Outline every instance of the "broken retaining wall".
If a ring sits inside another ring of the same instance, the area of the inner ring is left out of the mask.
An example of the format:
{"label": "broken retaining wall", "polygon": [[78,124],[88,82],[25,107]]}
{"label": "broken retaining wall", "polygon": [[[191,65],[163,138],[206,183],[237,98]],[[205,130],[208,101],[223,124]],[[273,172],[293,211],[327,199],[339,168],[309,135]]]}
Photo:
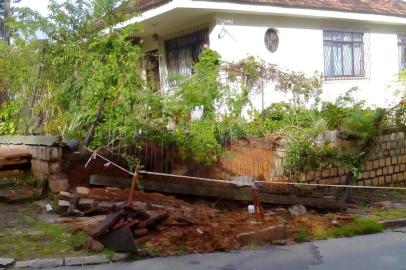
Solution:
{"label": "broken retaining wall", "polygon": [[[257,180],[274,181],[288,180],[284,175],[283,165],[284,151],[283,147],[277,147],[274,143],[262,141],[246,139],[246,140],[235,142],[229,149],[230,153],[211,169],[211,176],[215,178],[226,179],[234,179],[243,176]],[[406,186],[406,132],[398,128],[391,128],[384,131],[383,135],[379,136],[377,140],[377,144],[363,168],[361,177],[358,183],[360,185],[387,186]],[[302,174],[297,178],[289,180],[293,181],[321,184],[345,184],[346,172],[340,168],[336,167],[332,167],[327,169],[310,171],[305,174]],[[320,142],[327,141],[335,145],[339,145],[343,147],[351,147],[351,140],[347,137],[337,131],[331,131],[319,138]]]}

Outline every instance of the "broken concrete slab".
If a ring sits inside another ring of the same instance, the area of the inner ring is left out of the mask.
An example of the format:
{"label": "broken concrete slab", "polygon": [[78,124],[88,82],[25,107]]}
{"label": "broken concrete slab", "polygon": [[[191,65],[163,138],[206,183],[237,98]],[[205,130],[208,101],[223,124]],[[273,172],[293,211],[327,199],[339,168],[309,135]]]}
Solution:
{"label": "broken concrete slab", "polygon": [[64,263],[63,259],[34,259],[36,260],[18,261],[16,262],[14,267],[17,268],[35,268],[33,269],[42,268],[49,268],[62,266],[65,264]]}
{"label": "broken concrete slab", "polygon": [[286,226],[282,225],[277,225],[279,226],[272,226],[265,229],[260,230],[252,232],[244,233],[238,235],[237,238],[240,243],[242,246],[262,244],[268,243],[272,243],[273,241],[277,241],[287,239]]}
{"label": "broken concrete slab", "polygon": [[0,267],[8,267],[15,263],[15,259],[13,258],[0,258]]}
{"label": "broken concrete slab", "polygon": [[65,265],[66,266],[75,266],[86,265],[99,264],[108,263],[110,262],[109,258],[105,255],[94,255],[92,256],[72,257],[67,257],[64,259]]}

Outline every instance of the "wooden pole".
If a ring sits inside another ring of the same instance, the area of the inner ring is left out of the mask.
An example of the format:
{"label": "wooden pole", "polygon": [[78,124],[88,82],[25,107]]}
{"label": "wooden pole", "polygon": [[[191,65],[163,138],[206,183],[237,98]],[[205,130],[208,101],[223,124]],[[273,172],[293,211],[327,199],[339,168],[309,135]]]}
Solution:
{"label": "wooden pole", "polygon": [[138,182],[139,168],[137,167],[132,178],[131,188],[128,200],[128,206],[131,207],[133,206],[133,202],[134,190]]}

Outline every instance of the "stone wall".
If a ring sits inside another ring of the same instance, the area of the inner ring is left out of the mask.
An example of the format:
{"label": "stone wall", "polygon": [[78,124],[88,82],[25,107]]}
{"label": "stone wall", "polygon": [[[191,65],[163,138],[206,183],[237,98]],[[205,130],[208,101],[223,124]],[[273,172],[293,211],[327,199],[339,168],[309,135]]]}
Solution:
{"label": "stone wall", "polygon": [[[361,176],[357,184],[359,185],[374,186],[406,186],[406,145],[405,132],[399,129],[387,129],[377,140],[377,144],[362,169]],[[326,184],[344,184],[346,176],[345,171],[337,167],[334,167],[320,171],[312,171],[301,175],[299,181],[304,182]]]}
{"label": "stone wall", "polygon": [[16,136],[12,137],[8,136],[0,136],[0,150],[8,148],[17,148],[25,151],[31,154],[31,171],[34,176],[46,183],[47,182],[50,189],[55,192],[63,191],[68,189],[68,181],[65,175],[61,175],[62,169],[62,146],[58,137],[50,136]]}

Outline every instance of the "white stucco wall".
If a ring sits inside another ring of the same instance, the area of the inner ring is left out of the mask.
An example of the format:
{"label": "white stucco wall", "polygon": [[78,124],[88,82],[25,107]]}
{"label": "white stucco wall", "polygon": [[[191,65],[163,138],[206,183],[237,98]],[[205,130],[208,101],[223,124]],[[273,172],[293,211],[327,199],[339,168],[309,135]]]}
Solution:
{"label": "white stucco wall", "polygon": [[[358,98],[367,100],[370,105],[387,106],[396,100],[394,96],[394,86],[399,69],[397,33],[406,30],[400,26],[362,22],[322,19],[302,18],[220,13],[214,17],[234,21],[225,25],[223,35],[219,36],[223,29],[223,26],[218,19],[210,35],[210,47],[220,53],[225,61],[238,61],[250,55],[278,65],[282,68],[304,72],[311,74],[316,71],[322,73],[324,69],[323,50],[323,29],[338,29],[361,30],[369,34],[369,48],[365,49],[369,51],[369,73],[368,78],[362,80],[324,81],[322,100],[332,100],[352,87],[359,87]],[[266,49],[264,42],[264,35],[268,28],[278,29],[280,42],[278,50],[273,54]],[[271,87],[265,90],[265,107],[273,102],[287,99],[282,93],[275,93]],[[252,99],[257,108],[261,109],[261,98],[259,94]]]}

